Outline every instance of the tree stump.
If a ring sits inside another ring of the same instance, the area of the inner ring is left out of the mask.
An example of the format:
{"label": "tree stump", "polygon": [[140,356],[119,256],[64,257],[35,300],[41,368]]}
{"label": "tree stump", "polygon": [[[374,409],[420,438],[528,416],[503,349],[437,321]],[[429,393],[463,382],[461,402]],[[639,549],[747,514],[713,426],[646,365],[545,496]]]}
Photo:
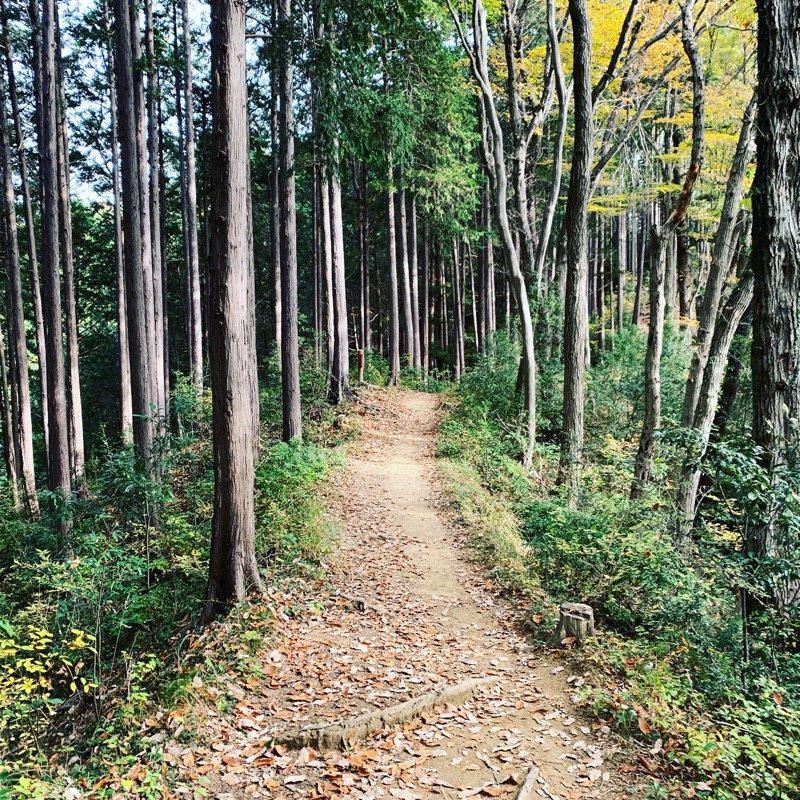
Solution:
{"label": "tree stump", "polygon": [[578,646],[587,638],[595,634],[593,607],[580,603],[563,603],[560,608],[559,624],[551,639],[551,643],[558,644],[574,637],[574,641]]}

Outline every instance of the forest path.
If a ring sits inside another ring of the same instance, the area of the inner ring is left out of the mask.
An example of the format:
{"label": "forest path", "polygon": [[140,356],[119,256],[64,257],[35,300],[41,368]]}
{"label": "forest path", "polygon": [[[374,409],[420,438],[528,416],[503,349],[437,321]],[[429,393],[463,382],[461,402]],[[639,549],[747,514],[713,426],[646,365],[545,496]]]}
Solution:
{"label": "forest path", "polygon": [[[234,708],[220,714],[210,711],[198,738],[208,747],[193,748],[192,767],[206,770],[219,800],[252,797],[318,798],[344,795],[361,798],[423,798],[514,797],[532,766],[539,769],[532,797],[568,799],[623,796],[623,778],[607,762],[617,751],[607,729],[581,719],[570,698],[581,678],[527,645],[517,629],[511,607],[493,595],[480,567],[465,560],[459,531],[437,512],[438,481],[434,456],[435,436],[440,418],[435,395],[400,391],[371,395],[381,413],[363,415],[363,432],[349,449],[346,470],[329,503],[343,531],[325,586],[307,587],[305,595],[271,596],[280,609],[297,608],[314,599],[310,611],[280,613],[257,674],[230,690],[239,699]],[[497,681],[458,706],[436,709],[407,724],[357,743],[345,752],[317,753],[307,747],[300,752],[268,747],[272,737],[310,725],[343,721],[470,678],[497,676]]]}

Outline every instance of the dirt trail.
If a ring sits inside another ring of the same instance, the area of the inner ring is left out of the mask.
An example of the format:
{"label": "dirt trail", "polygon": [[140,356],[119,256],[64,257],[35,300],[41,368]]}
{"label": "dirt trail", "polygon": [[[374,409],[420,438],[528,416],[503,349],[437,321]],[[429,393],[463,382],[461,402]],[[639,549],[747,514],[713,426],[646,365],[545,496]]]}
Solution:
{"label": "dirt trail", "polygon": [[[364,432],[350,449],[345,473],[333,507],[343,533],[325,588],[309,586],[307,596],[272,597],[277,607],[296,607],[311,599],[326,601],[298,614],[278,613],[279,622],[258,671],[263,674],[229,689],[239,701],[224,714],[209,710],[190,758],[178,746],[173,757],[210,778],[214,796],[224,800],[251,797],[318,798],[331,796],[417,798],[513,797],[532,765],[540,770],[533,797],[560,798],[623,797],[625,781],[608,762],[617,751],[608,730],[583,720],[570,699],[582,679],[529,647],[516,629],[512,610],[493,594],[479,567],[466,561],[459,534],[436,511],[437,482],[433,452],[438,417],[436,397],[420,393],[400,392],[376,397],[385,413],[364,416]],[[269,746],[274,735],[309,725],[344,720],[373,709],[388,707],[438,688],[483,675],[498,675],[498,680],[459,707],[440,708],[398,729],[383,732],[343,753],[293,752]]]}

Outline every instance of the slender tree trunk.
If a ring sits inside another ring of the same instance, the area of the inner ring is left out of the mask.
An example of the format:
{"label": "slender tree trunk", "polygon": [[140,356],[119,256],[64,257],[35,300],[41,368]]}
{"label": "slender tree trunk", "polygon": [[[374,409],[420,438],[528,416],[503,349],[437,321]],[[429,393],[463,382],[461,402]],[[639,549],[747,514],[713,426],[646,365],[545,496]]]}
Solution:
{"label": "slender tree trunk", "polygon": [[280,174],[281,192],[281,239],[282,345],[281,352],[282,374],[283,437],[286,442],[302,436],[300,382],[298,314],[296,202],[295,175],[295,130],[293,102],[294,71],[292,49],[292,0],[280,0],[278,26],[282,41],[280,71],[280,117],[281,159]]}
{"label": "slender tree trunk", "polygon": [[416,194],[412,193],[410,208],[410,268],[412,328],[412,343],[413,367],[418,373],[421,367],[420,318],[419,291],[418,248]]}
{"label": "slender tree trunk", "polygon": [[326,359],[328,375],[332,375],[334,366],[336,326],[335,317],[333,243],[333,233],[330,200],[331,196],[329,183],[330,179],[325,164],[319,166],[320,208],[322,223],[322,230],[321,234],[324,275],[324,293],[326,345]]}
{"label": "slender tree trunk", "polygon": [[164,294],[166,290],[163,280],[164,270],[162,248],[160,196],[160,122],[158,118],[157,100],[159,93],[158,73],[155,62],[152,0],[144,0],[145,20],[145,61],[147,73],[146,107],[147,111],[147,149],[149,168],[149,200],[150,238],[152,251],[154,347],[155,352],[154,375],[157,403],[161,415],[166,415],[168,395],[168,387],[163,377],[168,373],[165,368],[164,305]]}
{"label": "slender tree trunk", "polygon": [[[756,131],[756,172],[753,189],[753,240],[752,259],[755,281],[753,308],[753,338],[751,355],[753,387],[753,439],[764,449],[764,465],[772,472],[783,461],[796,459],[796,421],[800,416],[800,258],[797,246],[797,232],[800,227],[800,185],[796,163],[800,140],[800,106],[792,100],[800,94],[800,32],[794,6],[789,0],[758,0],[758,105]],[[782,534],[779,522],[769,521],[759,526],[746,544],[756,557],[794,557],[781,542]],[[775,579],[772,601],[779,607],[796,604],[798,600],[798,580]],[[765,518],[774,520],[779,516],[770,508]]]}
{"label": "slender tree trunk", "polygon": [[456,382],[460,382],[464,369],[464,311],[461,299],[462,291],[462,264],[459,255],[459,244],[454,239],[453,244],[452,283],[454,342],[455,351],[454,356],[455,378]]}
{"label": "slender tree trunk", "polygon": [[397,284],[397,236],[395,228],[395,213],[394,190],[391,186],[392,174],[390,158],[389,178],[390,184],[386,199],[386,210],[388,237],[387,246],[389,261],[389,386],[396,386],[400,375],[400,301]]}
{"label": "slender tree trunk", "polygon": [[212,226],[209,293],[211,302],[210,357],[213,410],[215,492],[210,565],[204,612],[206,621],[227,605],[242,599],[250,591],[262,588],[255,555],[254,466],[257,439],[258,395],[255,324],[255,286],[252,249],[252,226],[249,201],[249,142],[245,64],[245,5],[238,0],[212,0],[211,15],[212,69],[213,158],[212,163]]}
{"label": "slender tree trunk", "polygon": [[566,85],[561,57],[556,16],[556,0],[547,0],[547,20],[548,38],[553,66],[556,92],[559,106],[559,113],[553,150],[553,167],[548,200],[545,210],[541,233],[537,244],[535,273],[537,297],[541,299],[543,295],[543,284],[544,266],[551,237],[552,227],[561,187],[563,160],[563,146],[567,128],[569,96],[571,91]]}
{"label": "slender tree trunk", "polygon": [[36,488],[34,464],[33,436],[28,365],[28,354],[26,337],[17,229],[16,206],[8,136],[5,82],[0,70],[0,169],[3,181],[2,208],[5,229],[4,233],[6,264],[6,271],[9,281],[9,296],[11,311],[9,339],[9,348],[14,357],[14,370],[12,374],[18,398],[18,437],[16,444],[21,470],[22,489],[27,510],[36,519],[39,515],[39,506]]}
{"label": "slender tree trunk", "polygon": [[21,507],[18,473],[18,461],[14,431],[12,405],[10,401],[10,393],[3,332],[0,329],[0,404],[3,421],[3,433],[4,457],[7,479],[11,489],[13,503],[15,508]]}
{"label": "slender tree trunk", "polygon": [[[8,22],[4,4],[0,2],[0,18],[2,26],[2,46],[4,51],[15,138],[14,145],[17,151],[17,161],[22,189],[28,260],[31,273],[31,291],[33,303],[39,373],[40,397],[46,460],[49,446],[49,434],[47,388],[48,384],[46,350],[40,282],[31,186],[28,176],[22,125],[17,93],[13,59],[8,33]],[[36,21],[33,34],[34,91],[36,112],[36,118],[40,117],[41,107],[40,66],[41,48],[39,27]],[[37,13],[31,17],[32,25],[38,17],[37,0],[31,0],[31,7],[37,7]]]}
{"label": "slender tree trunk", "polygon": [[694,26],[694,0],[688,0],[681,8],[683,46],[692,69],[693,93],[692,149],[689,168],[676,204],[663,226],[655,226],[651,232],[650,313],[648,344],[645,366],[645,409],[643,427],[635,464],[631,495],[634,499],[642,496],[651,476],[657,431],[661,420],[661,360],[666,304],[664,292],[666,248],[670,247],[676,229],[686,218],[703,159],[705,80],[703,63],[696,42]]}
{"label": "slender tree trunk", "polygon": [[58,92],[57,107],[57,128],[59,215],[59,226],[65,319],[67,339],[67,353],[68,363],[67,382],[69,395],[68,410],[68,422],[70,434],[70,455],[74,484],[81,496],[86,497],[84,440],[79,367],[79,353],[74,273],[69,162],[69,144],[66,117],[66,102],[63,71],[61,60],[60,33],[56,8],[56,55]]}
{"label": "slender tree trunk", "polygon": [[404,172],[401,167],[399,172],[400,188],[397,195],[399,231],[397,235],[399,265],[401,269],[401,282],[403,309],[403,354],[408,356],[409,366],[413,366],[414,332],[410,270],[409,247],[409,235],[407,214],[406,191],[404,180]]}
{"label": "slender tree trunk", "polygon": [[[49,438],[48,484],[58,506],[71,502],[71,485],[67,412],[67,385],[64,367],[64,358],[59,267],[59,164],[58,91],[56,51],[56,13],[54,0],[43,0],[41,26],[41,115],[39,120],[41,148],[40,176],[42,192],[42,291],[48,371]],[[71,528],[71,518],[66,505],[58,510],[59,546],[65,548]]]}
{"label": "slender tree trunk", "polygon": [[693,427],[697,434],[697,440],[683,473],[679,494],[679,507],[681,514],[678,528],[679,542],[685,544],[695,520],[701,473],[699,462],[705,454],[708,446],[729,351],[741,319],[751,305],[754,285],[752,273],[747,273],[738,284],[722,311],[709,347],[707,362],[697,408],[693,422]]}
{"label": "slender tree trunk", "polygon": [[606,268],[605,227],[602,220],[598,214],[598,224],[599,228],[597,240],[598,246],[598,257],[597,261],[598,269],[597,277],[598,283],[598,294],[597,292],[598,304],[599,330],[598,337],[598,349],[599,353],[603,353],[606,348],[606,325],[605,314],[606,310],[605,306],[606,280],[607,273]]}
{"label": "slender tree trunk", "polygon": [[394,386],[398,384],[400,369],[400,332],[397,257],[397,242],[395,208],[395,192],[393,186],[393,175],[392,160],[390,155],[388,172],[389,182],[389,188],[387,194],[388,241],[388,277],[389,301],[389,385]]}
{"label": "slender tree trunk", "polygon": [[333,356],[329,387],[329,401],[337,405],[351,396],[349,381],[349,352],[348,319],[345,279],[345,267],[341,188],[338,174],[334,170],[329,178],[333,275],[334,343]]}
{"label": "slender tree trunk", "polygon": [[197,221],[196,153],[194,127],[193,74],[191,34],[188,0],[183,0],[182,6],[183,58],[183,94],[185,119],[186,179],[185,191],[186,197],[186,220],[187,238],[186,267],[189,287],[190,321],[191,378],[197,392],[202,391],[203,375],[203,362],[202,301],[201,294]]}
{"label": "slender tree trunk", "polygon": [[128,0],[115,0],[116,70],[118,100],[121,161],[121,174],[127,327],[130,359],[133,420],[133,437],[139,457],[147,467],[151,464],[154,429],[152,416],[153,394],[147,313],[147,296],[145,290],[145,249],[143,241],[142,200],[139,136],[139,110],[136,100],[138,75],[134,70],[134,56],[133,37],[138,38],[138,25],[134,9]]}
{"label": "slender tree trunk", "polygon": [[714,243],[714,248],[700,312],[696,342],[685,393],[682,414],[682,425],[689,426],[692,422],[707,360],[707,349],[712,337],[725,287],[735,255],[735,232],[740,210],[745,175],[752,157],[755,129],[756,102],[757,96],[755,92],[744,115],[736,150],[728,178],[724,203]]}
{"label": "slender tree trunk", "polygon": [[[113,61],[113,50],[109,41],[108,77],[110,102],[112,178],[114,203],[114,243],[117,298],[117,315],[120,368],[120,431],[124,442],[129,441],[132,436],[133,426],[133,417],[131,387],[131,371],[127,323],[124,254],[122,222],[122,203],[120,189],[120,173],[118,147],[118,119],[116,93],[116,79]],[[107,9],[104,5],[104,10],[106,29],[110,32],[110,24],[107,17]]]}
{"label": "slender tree trunk", "polygon": [[591,75],[591,29],[585,0],[570,0],[569,7],[575,45],[573,71],[575,106],[575,138],[566,214],[567,263],[564,336],[564,435],[561,453],[562,478],[568,485],[573,496],[577,492],[583,459],[586,350],[588,345],[588,318],[587,297],[588,285],[587,230],[587,212],[590,189],[593,152],[593,123]]}
{"label": "slender tree trunk", "polygon": [[531,466],[536,438],[536,366],[533,325],[525,276],[522,269],[508,214],[508,173],[506,168],[503,130],[494,100],[494,94],[489,72],[488,52],[489,42],[486,12],[481,0],[474,2],[472,23],[473,41],[469,42],[464,32],[459,15],[448,0],[448,5],[462,44],[469,58],[474,78],[478,84],[481,96],[482,140],[485,161],[488,166],[491,178],[497,218],[497,224],[503,246],[503,253],[509,280],[520,316],[526,385],[527,440],[523,460],[526,466]]}
{"label": "slender tree trunk", "polygon": [[420,345],[421,364],[425,381],[428,377],[430,364],[430,315],[431,311],[430,290],[431,275],[430,270],[430,250],[428,221],[424,218],[423,225],[421,292]]}
{"label": "slender tree trunk", "polygon": [[369,188],[367,166],[365,160],[361,165],[362,201],[360,207],[360,223],[363,234],[363,247],[361,255],[362,275],[361,283],[362,321],[362,334],[361,341],[363,349],[367,352],[372,352],[372,328],[371,323],[372,317],[370,291],[370,283],[369,258],[370,254],[369,241],[370,230],[369,219]]}
{"label": "slender tree trunk", "polygon": [[[278,86],[278,63],[272,63],[270,73],[270,135],[271,157],[270,185],[271,189],[270,204],[270,248],[273,283],[273,312],[275,348],[280,357],[282,351],[282,295],[281,278],[283,271],[281,260],[280,210],[281,204],[279,124],[279,110],[280,98]],[[278,32],[277,17],[278,2],[272,2],[271,7],[271,19],[273,36]],[[315,203],[319,202],[315,195]]]}
{"label": "slender tree trunk", "polygon": [[631,323],[635,326],[639,325],[641,314],[641,301],[643,289],[644,271],[648,238],[647,232],[648,220],[648,215],[646,211],[643,211],[641,217],[641,229],[639,239],[639,250],[638,255],[634,254],[636,258],[636,280],[634,302]]}
{"label": "slender tree trunk", "polygon": [[628,236],[628,213],[626,210],[618,219],[618,249],[619,257],[617,275],[617,327],[619,332],[622,333],[624,326],[624,302],[626,275],[628,267],[628,247],[629,243]]}

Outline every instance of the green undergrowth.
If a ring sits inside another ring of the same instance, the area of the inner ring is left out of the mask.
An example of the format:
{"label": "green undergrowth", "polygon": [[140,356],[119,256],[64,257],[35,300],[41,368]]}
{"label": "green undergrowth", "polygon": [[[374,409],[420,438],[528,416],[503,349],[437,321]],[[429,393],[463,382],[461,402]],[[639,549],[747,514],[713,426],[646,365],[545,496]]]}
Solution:
{"label": "green undergrowth", "polygon": [[[89,497],[73,503],[74,528],[65,551],[58,549],[51,518],[32,523],[12,507],[7,486],[0,491],[0,576],[5,590],[0,595],[0,797],[65,797],[68,789],[78,798],[100,783],[93,796],[168,797],[168,771],[161,769],[160,748],[147,734],[170,721],[173,710],[191,688],[197,672],[225,662],[228,649],[239,666],[250,663],[239,655],[255,649],[270,628],[269,602],[257,599],[235,611],[218,627],[226,632],[196,652],[197,625],[207,572],[213,500],[213,465],[210,436],[210,397],[195,401],[190,387],[180,383],[173,399],[170,432],[160,441],[159,481],[138,470],[132,451],[109,443],[87,468]],[[333,545],[334,533],[325,515],[319,492],[330,472],[342,466],[342,456],[336,446],[352,436],[355,424],[324,404],[325,376],[314,370],[305,370],[304,443],[281,444],[275,437],[276,382],[268,378],[262,391],[262,448],[256,471],[257,554],[266,586],[320,579],[320,562]]]}
{"label": "green undergrowth", "polygon": [[[796,622],[754,615],[748,641],[749,660],[745,658],[743,625],[736,601],[749,573],[732,525],[718,513],[698,530],[690,552],[675,547],[672,497],[676,452],[668,437],[661,443],[654,487],[643,500],[631,501],[629,491],[640,402],[638,389],[644,339],[638,331],[626,331],[589,375],[587,460],[577,501],[571,504],[557,481],[557,441],[539,445],[531,472],[522,469],[522,407],[515,393],[516,351],[501,340],[443,400],[447,413],[440,431],[437,454],[449,502],[468,529],[471,544],[495,581],[523,607],[533,637],[545,644],[553,630],[560,602],[586,602],[594,607],[599,633],[573,656],[590,676],[582,692],[586,707],[635,742],[652,798],[794,798],[800,796],[800,706]],[[664,363],[665,416],[679,414],[684,363],[676,357]],[[550,376],[545,392],[559,389],[553,365],[541,367]],[[731,501],[728,515],[741,521],[746,511]],[[544,396],[540,405],[557,402]]]}

